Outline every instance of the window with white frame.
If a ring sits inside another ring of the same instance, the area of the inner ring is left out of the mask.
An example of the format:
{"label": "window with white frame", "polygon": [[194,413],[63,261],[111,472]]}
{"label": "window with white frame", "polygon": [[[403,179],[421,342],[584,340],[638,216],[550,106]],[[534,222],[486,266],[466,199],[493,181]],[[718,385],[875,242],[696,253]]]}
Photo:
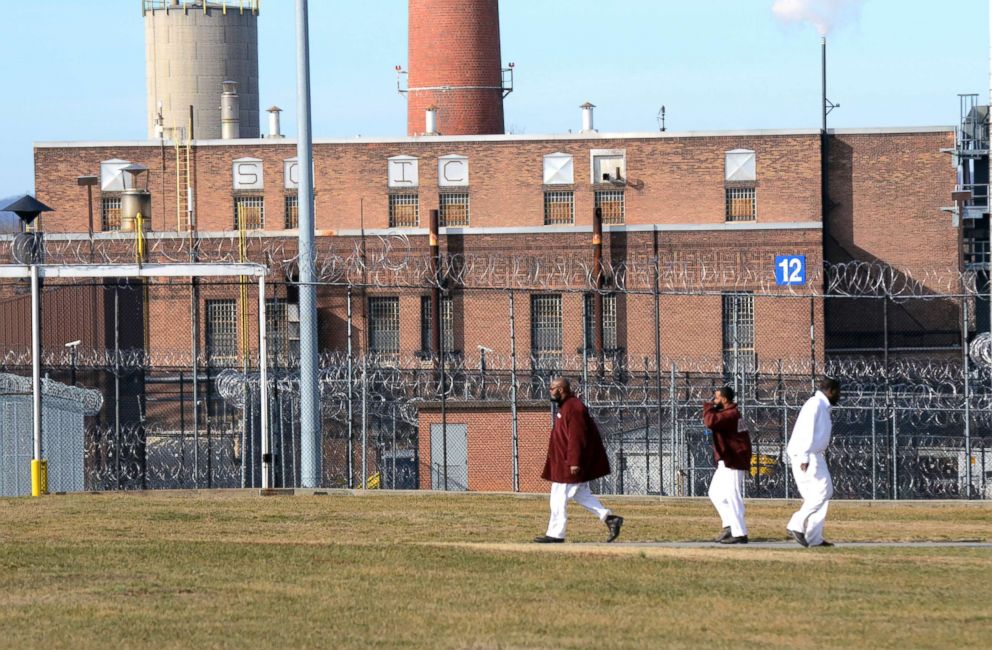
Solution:
{"label": "window with white frame", "polygon": [[104,194],[102,197],[101,214],[101,230],[106,231],[119,231],[121,227],[121,214],[122,202],[121,195],[117,194]]}
{"label": "window with white frame", "polygon": [[595,192],[595,207],[601,209],[602,222],[604,225],[617,224],[623,224],[625,216],[624,201],[624,190],[601,190]]}
{"label": "window with white frame", "polygon": [[389,228],[412,227],[417,227],[419,224],[419,196],[416,194],[389,194]]}
{"label": "window with white frame", "polygon": [[570,190],[566,191],[554,190],[554,191],[544,191],[544,225],[551,225],[570,224],[574,223],[574,192]]}
{"label": "window with white frame", "polygon": [[439,225],[443,227],[452,226],[469,226],[469,194],[465,193],[443,193],[439,195]]}
{"label": "window with white frame", "polygon": [[738,392],[745,394],[742,388],[750,386],[753,382],[753,374],[756,366],[755,339],[754,296],[749,293],[736,293],[732,294],[724,294],[722,311],[724,374],[731,385],[736,384]]}
{"label": "window with white frame", "polygon": [[725,187],[726,199],[726,222],[735,222],[756,221],[756,187],[738,187]]}
{"label": "window with white frame", "polygon": [[212,299],[205,302],[205,344],[208,363],[214,366],[227,366],[234,365],[237,360],[237,330],[236,301],[232,299]]}
{"label": "window with white frame", "polygon": [[299,355],[300,330],[299,305],[280,299],[268,299],[266,303],[266,337],[268,357],[271,363],[283,366],[290,365]]}
{"label": "window with white frame", "polygon": [[263,229],[265,224],[264,215],[264,196],[256,194],[240,194],[234,196],[234,229],[239,230],[243,227],[247,230],[254,230]]}
{"label": "window with white frame", "polygon": [[289,193],[285,195],[284,204],[284,216],[285,214],[284,225],[285,229],[295,229],[299,227],[299,197],[297,193]]}
{"label": "window with white frame", "polygon": [[380,360],[385,362],[394,363],[399,360],[400,343],[399,298],[395,296],[375,296],[369,298],[368,307],[368,329],[369,351]]}
{"label": "window with white frame", "polygon": [[[441,335],[442,339],[441,343],[444,353],[451,353],[454,349],[454,334],[453,301],[451,296],[446,296],[441,298],[441,322],[442,326]],[[431,302],[431,296],[421,296],[421,351],[425,353],[431,353],[433,349],[433,338]]]}
{"label": "window with white frame", "polygon": [[540,369],[552,370],[560,367],[563,353],[563,335],[562,298],[561,294],[539,294],[531,296],[531,351],[534,367]]}
{"label": "window with white frame", "polygon": [[756,203],[756,156],[754,151],[746,149],[737,149],[725,152],[725,190],[726,204],[725,217],[727,222],[734,222],[755,221],[757,216]]}
{"label": "window with white frame", "polygon": [[[603,304],[602,320],[603,340],[603,348],[606,351],[618,349],[617,324],[617,294],[604,294],[602,298]],[[595,294],[584,294],[584,336],[587,350],[592,352],[595,348]]]}

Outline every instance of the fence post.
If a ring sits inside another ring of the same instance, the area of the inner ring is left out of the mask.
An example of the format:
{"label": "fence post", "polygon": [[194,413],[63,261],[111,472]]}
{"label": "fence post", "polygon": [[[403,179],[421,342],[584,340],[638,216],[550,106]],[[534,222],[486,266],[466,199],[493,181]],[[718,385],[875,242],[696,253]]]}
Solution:
{"label": "fence post", "polygon": [[654,254],[653,267],[654,330],[656,400],[659,440],[658,455],[659,495],[665,495],[664,482],[664,439],[662,422],[663,418],[663,412],[661,391],[662,381],[661,371],[660,308],[660,254],[658,242],[658,231],[656,226],[653,231],[653,250]]}
{"label": "fence post", "polygon": [[[877,440],[876,431],[877,427],[875,414],[875,410],[873,407],[869,412],[871,428],[871,455],[872,459],[871,463],[872,477],[872,500],[877,500]],[[874,399],[873,406],[874,408]]]}
{"label": "fence post", "polygon": [[680,493],[676,484],[676,478],[679,474],[679,469],[676,464],[678,458],[681,454],[681,444],[678,445],[678,453],[676,453],[677,448],[676,444],[677,430],[677,409],[676,386],[676,364],[672,363],[670,367],[670,424],[672,443],[672,451],[671,455],[672,461],[673,492]]}
{"label": "fence post", "polygon": [[346,310],[348,335],[347,340],[347,398],[348,402],[347,409],[347,459],[346,463],[347,479],[348,488],[354,487],[353,465],[354,441],[353,384],[354,378],[353,335],[352,289],[349,285],[347,292],[347,301]]}
{"label": "fence post", "polygon": [[511,370],[511,434],[512,456],[512,485],[514,493],[519,491],[519,454],[518,441],[517,382],[515,327],[514,294],[512,288],[509,292],[509,314],[510,336]]}
{"label": "fence post", "polygon": [[269,420],[269,407],[267,343],[265,292],[265,275],[260,275],[258,280],[259,302],[259,385],[260,407],[260,420],[262,488],[266,489],[271,487],[272,459]]}
{"label": "fence post", "polygon": [[892,490],[893,500],[898,500],[898,422],[896,409],[892,407],[891,415],[892,423]]}
{"label": "fence post", "polygon": [[964,432],[965,454],[965,477],[966,485],[965,498],[972,499],[972,471],[971,467],[972,453],[970,422],[970,388],[968,342],[968,326],[969,314],[967,297],[965,294],[962,298],[962,347],[964,394]]}

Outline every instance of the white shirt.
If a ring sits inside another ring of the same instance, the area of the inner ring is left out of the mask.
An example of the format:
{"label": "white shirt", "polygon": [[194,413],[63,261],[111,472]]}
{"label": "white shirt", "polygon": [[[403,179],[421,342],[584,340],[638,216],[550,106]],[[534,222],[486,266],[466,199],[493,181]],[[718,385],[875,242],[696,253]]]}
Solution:
{"label": "white shirt", "polygon": [[802,463],[809,463],[809,455],[821,453],[828,447],[831,439],[832,424],[831,419],[831,405],[828,399],[820,390],[803,405],[797,419],[787,449],[789,456],[797,459]]}

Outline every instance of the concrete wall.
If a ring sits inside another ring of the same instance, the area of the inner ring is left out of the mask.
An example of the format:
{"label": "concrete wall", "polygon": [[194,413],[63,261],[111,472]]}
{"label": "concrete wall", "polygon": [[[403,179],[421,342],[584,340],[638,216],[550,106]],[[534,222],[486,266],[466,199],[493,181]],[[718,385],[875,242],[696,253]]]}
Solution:
{"label": "concrete wall", "polygon": [[188,126],[189,106],[194,106],[194,134],[199,138],[221,138],[220,94],[222,81],[237,81],[240,98],[240,132],[242,138],[257,138],[259,134],[259,92],[257,14],[230,5],[225,12],[222,5],[207,3],[205,7],[150,9],[145,12],[145,20],[148,138],[157,138],[156,121],[158,102],[162,101],[163,123],[167,136],[172,128]]}

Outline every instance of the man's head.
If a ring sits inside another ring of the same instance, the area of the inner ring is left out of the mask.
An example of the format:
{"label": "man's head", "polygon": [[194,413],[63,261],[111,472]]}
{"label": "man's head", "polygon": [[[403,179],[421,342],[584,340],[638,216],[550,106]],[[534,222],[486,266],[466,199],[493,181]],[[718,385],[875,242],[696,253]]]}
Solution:
{"label": "man's head", "polygon": [[735,396],[734,390],[729,386],[723,386],[715,391],[714,396],[714,403],[719,405],[724,408],[733,404]]}
{"label": "man's head", "polygon": [[555,377],[550,384],[550,400],[560,405],[572,394],[570,382],[566,377]]}
{"label": "man's head", "polygon": [[839,402],[841,395],[841,387],[838,381],[829,377],[824,377],[820,382],[818,388],[827,398],[831,405],[835,405]]}

